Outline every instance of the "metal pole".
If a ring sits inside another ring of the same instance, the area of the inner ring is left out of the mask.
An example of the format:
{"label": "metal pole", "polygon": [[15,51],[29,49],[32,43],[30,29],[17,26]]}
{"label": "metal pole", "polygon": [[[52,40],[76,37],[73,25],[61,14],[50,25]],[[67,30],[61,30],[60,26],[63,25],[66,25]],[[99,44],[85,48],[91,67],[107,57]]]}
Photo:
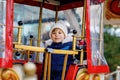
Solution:
{"label": "metal pole", "polygon": [[67,64],[68,54],[65,54],[63,67],[62,74],[62,76],[61,80],[64,80],[65,78],[66,66]]}
{"label": "metal pole", "polygon": [[[84,37],[85,39],[85,16],[86,12],[85,14],[86,6],[86,0],[84,0],[83,15],[82,20],[82,33],[81,34],[82,38],[80,39],[85,40]],[[80,63],[82,66],[83,62],[84,52],[83,48],[81,51],[80,59]]]}
{"label": "metal pole", "polygon": [[22,32],[22,25],[23,25],[22,21],[19,21],[18,24],[19,25],[18,28],[18,44],[21,44],[21,40]]}
{"label": "metal pole", "polygon": [[45,60],[44,67],[44,71],[43,80],[46,80],[47,73],[47,69],[48,59],[48,52],[46,52],[45,55]]}
{"label": "metal pole", "polygon": [[[101,56],[103,53],[102,54],[103,49],[102,51],[103,47],[102,49],[103,45],[102,47],[103,43],[103,10],[101,8],[101,14],[100,18],[101,16],[100,21],[101,19],[100,24],[100,37],[99,35],[100,39],[100,52],[99,50]],[[99,57],[98,65],[101,65],[101,59]]]}
{"label": "metal pole", "polygon": [[58,7],[56,7],[56,11],[55,18],[55,22],[59,21],[58,20]]}
{"label": "metal pole", "polygon": [[[39,48],[40,44],[41,38],[41,33],[42,21],[42,11],[43,3],[41,3],[40,8],[39,20],[38,31],[38,40],[37,45]],[[36,62],[39,62],[39,53],[37,53]]]}

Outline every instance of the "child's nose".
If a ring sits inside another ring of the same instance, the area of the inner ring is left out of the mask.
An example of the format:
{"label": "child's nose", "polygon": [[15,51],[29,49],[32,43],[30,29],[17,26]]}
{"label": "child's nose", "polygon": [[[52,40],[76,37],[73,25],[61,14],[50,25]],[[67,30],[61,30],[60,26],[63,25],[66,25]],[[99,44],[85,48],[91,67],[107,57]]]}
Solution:
{"label": "child's nose", "polygon": [[56,33],[55,36],[58,36],[60,34]]}

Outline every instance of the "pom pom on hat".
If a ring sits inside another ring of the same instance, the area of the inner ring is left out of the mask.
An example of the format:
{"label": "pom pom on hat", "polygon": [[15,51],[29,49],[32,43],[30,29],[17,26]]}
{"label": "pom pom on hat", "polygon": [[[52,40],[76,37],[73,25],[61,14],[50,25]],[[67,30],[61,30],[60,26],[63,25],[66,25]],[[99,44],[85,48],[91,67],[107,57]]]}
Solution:
{"label": "pom pom on hat", "polygon": [[51,39],[51,34],[54,29],[57,28],[61,29],[64,33],[66,38],[68,33],[67,26],[68,25],[64,25],[66,24],[61,20],[57,22],[52,26],[52,28],[50,30],[49,35]]}

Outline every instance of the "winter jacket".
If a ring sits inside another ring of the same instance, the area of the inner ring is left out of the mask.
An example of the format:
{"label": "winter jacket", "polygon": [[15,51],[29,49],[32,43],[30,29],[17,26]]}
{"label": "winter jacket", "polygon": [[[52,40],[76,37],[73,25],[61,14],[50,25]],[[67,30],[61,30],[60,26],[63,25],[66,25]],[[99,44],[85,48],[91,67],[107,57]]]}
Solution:
{"label": "winter jacket", "polygon": [[[51,80],[61,80],[62,75],[62,71],[64,62],[64,59],[65,55],[63,54],[51,54]],[[49,40],[46,44],[47,48],[57,49],[64,50],[71,50],[72,48],[72,38],[68,38],[70,37],[66,38],[63,42],[57,43],[52,42],[52,40]],[[73,57],[74,56],[70,55],[69,54],[66,68],[66,72],[67,72],[69,65],[73,63],[74,59],[73,61]]]}

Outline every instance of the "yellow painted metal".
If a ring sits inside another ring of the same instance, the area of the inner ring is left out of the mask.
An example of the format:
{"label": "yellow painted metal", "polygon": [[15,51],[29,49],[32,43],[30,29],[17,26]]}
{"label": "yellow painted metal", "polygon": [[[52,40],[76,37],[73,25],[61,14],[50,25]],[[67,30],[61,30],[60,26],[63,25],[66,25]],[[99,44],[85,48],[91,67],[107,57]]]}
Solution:
{"label": "yellow painted metal", "polygon": [[22,26],[17,26],[13,28],[18,28],[18,32],[17,36],[18,40],[17,42],[13,42],[13,44],[21,44],[21,40],[22,30]]}
{"label": "yellow painted metal", "polygon": [[[32,51],[41,52],[45,52],[45,48],[32,46],[20,45],[15,45],[15,48],[19,49]],[[78,54],[78,51],[76,49],[75,51],[69,50],[65,50],[53,49],[53,52],[51,53],[55,54],[53,53],[58,54],[70,54],[68,55]]]}
{"label": "yellow painted metal", "polygon": [[[99,54],[102,55],[102,51],[104,51],[102,49],[103,45],[102,47],[103,43],[103,9],[101,12],[101,17],[100,21],[101,19],[100,24],[100,37],[99,35],[100,39],[100,44],[99,42],[100,46],[100,48],[99,46],[100,50],[99,48],[100,52]],[[98,65],[101,65],[101,59],[99,57]]]}
{"label": "yellow painted metal", "polygon": [[48,54],[50,53],[46,52],[45,54],[45,58],[44,67],[44,71],[43,80],[48,80],[46,78],[47,74],[47,70],[48,62]]}
{"label": "yellow painted metal", "polygon": [[78,36],[74,35],[74,37],[79,38],[85,38],[85,36]]}
{"label": "yellow painted metal", "polygon": [[[18,44],[19,45],[23,43],[21,43],[22,33],[22,26],[15,26],[17,27],[13,27],[18,29],[18,34],[17,35],[18,41],[17,42],[13,42],[13,44]],[[20,49],[14,50],[16,49],[13,49],[13,53],[18,52],[16,51],[20,51]],[[26,51],[22,52],[25,53],[25,52]]]}
{"label": "yellow painted metal", "polygon": [[32,46],[33,40],[34,39],[30,38],[30,46]]}
{"label": "yellow painted metal", "polygon": [[[85,16],[86,12],[85,14],[86,6],[86,0],[84,0],[84,4],[83,11],[82,24],[82,31],[81,36],[85,37],[85,20],[86,22]],[[83,37],[82,39],[84,39]]]}
{"label": "yellow painted metal", "polygon": [[52,54],[48,53],[48,80],[50,80],[50,77],[51,73],[50,75],[51,71],[51,55]]}
{"label": "yellow painted metal", "polygon": [[21,40],[22,32],[22,26],[18,26],[18,44],[21,44]]}
{"label": "yellow painted metal", "polygon": [[59,50],[55,49],[54,52],[54,53],[63,54],[67,54],[71,55],[74,54],[78,54],[78,52],[77,51],[67,50]]}
{"label": "yellow painted metal", "polygon": [[55,22],[59,21],[58,20],[58,7],[56,7],[56,11],[55,18]]}
{"label": "yellow painted metal", "polygon": [[84,50],[82,48],[80,56],[80,65],[83,65],[83,60],[84,54]]}
{"label": "yellow painted metal", "polygon": [[77,36],[73,35],[73,40],[72,49],[73,51],[76,50],[76,37]]}
{"label": "yellow painted metal", "polygon": [[[31,51],[27,51],[27,59],[29,62],[30,58]],[[30,46],[32,46],[33,39],[30,38]]]}
{"label": "yellow painted metal", "polygon": [[[76,49],[76,36],[74,34],[73,37],[72,49],[74,52]],[[76,54],[73,54],[73,58],[75,55]]]}
{"label": "yellow painted metal", "polygon": [[67,65],[68,54],[66,54],[64,58],[63,70],[62,71],[62,76],[61,80],[64,80],[65,78],[66,67]]}
{"label": "yellow painted metal", "polygon": [[18,40],[17,42],[13,42],[13,44],[21,44],[22,31],[22,26],[16,26],[13,28],[18,28],[18,32],[17,36]]}
{"label": "yellow painted metal", "polygon": [[[86,0],[84,0],[83,15],[82,20],[82,33],[81,34],[82,38],[80,39],[85,40],[84,36],[85,38],[85,20],[86,22],[85,16],[86,4]],[[84,52],[83,48],[81,51],[80,59],[80,63],[82,66],[83,62]]]}
{"label": "yellow painted metal", "polygon": [[[41,33],[42,21],[42,13],[43,9],[42,8],[43,4],[41,2],[40,9],[39,19],[38,32],[38,37],[37,46],[39,47],[40,46],[41,38]],[[36,62],[39,62],[39,53],[37,53]]]}
{"label": "yellow painted metal", "polygon": [[38,47],[32,46],[20,45],[15,45],[15,48],[19,49],[32,51],[43,52],[45,51],[45,48]]}

